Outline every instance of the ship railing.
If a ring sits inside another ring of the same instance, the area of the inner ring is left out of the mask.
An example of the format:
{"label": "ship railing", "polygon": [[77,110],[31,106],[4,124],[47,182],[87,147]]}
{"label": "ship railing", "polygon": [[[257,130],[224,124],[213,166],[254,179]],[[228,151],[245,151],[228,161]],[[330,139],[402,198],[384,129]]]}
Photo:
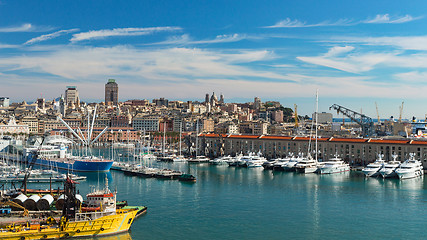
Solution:
{"label": "ship railing", "polygon": [[75,220],[78,221],[95,220],[102,217],[110,215],[115,212],[89,212],[87,213],[76,213]]}

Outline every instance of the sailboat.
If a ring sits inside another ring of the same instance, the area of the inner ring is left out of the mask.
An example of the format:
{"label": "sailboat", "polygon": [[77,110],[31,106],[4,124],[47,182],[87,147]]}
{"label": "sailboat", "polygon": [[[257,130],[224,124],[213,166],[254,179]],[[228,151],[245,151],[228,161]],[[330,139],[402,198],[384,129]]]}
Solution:
{"label": "sailboat", "polygon": [[181,120],[180,126],[179,143],[179,155],[173,158],[173,162],[184,162],[188,160],[188,159],[183,156],[182,153],[182,122]]}
{"label": "sailboat", "polygon": [[[313,173],[317,171],[319,166],[318,159],[318,148],[317,141],[318,135],[317,137],[318,119],[318,89],[316,92],[316,98],[315,125],[315,156],[314,160],[310,153],[311,144],[309,143],[308,153],[307,157],[299,161],[295,166],[296,171],[300,173]],[[311,135],[310,137],[310,143],[311,141]],[[313,126],[313,121],[312,123],[312,128]]]}
{"label": "sailboat", "polygon": [[198,149],[199,149],[198,145],[199,127],[198,120],[197,118],[196,127],[196,156],[188,160],[188,163],[205,163],[209,162],[210,159],[204,156],[199,156],[198,153]]}

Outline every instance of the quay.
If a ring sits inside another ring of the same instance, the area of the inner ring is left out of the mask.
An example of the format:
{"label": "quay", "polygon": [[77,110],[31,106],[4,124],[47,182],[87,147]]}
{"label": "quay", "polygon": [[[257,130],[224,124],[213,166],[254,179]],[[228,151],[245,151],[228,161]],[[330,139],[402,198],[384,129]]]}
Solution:
{"label": "quay", "polygon": [[[410,153],[415,153],[415,157],[422,162],[424,169],[427,169],[427,141],[414,139],[360,138],[353,138],[317,137],[319,153],[319,159],[327,160],[334,157],[336,153],[344,160],[354,166],[364,166],[371,162],[375,161],[377,154],[384,154],[384,160],[388,161],[392,159],[392,154],[398,155],[397,160],[402,162],[406,160]],[[203,149],[208,146],[210,156],[214,157],[219,156],[222,151],[224,155],[234,155],[239,153],[260,152],[267,158],[281,157],[285,156],[290,152],[294,153],[307,152],[310,137],[288,136],[257,135],[200,134],[199,148]],[[315,138],[311,138],[312,144],[314,144]]]}

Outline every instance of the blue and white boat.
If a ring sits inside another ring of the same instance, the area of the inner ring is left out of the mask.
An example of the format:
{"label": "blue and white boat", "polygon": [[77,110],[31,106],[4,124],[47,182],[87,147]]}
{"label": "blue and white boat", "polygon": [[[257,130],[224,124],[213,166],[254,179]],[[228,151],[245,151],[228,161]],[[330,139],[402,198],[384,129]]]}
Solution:
{"label": "blue and white boat", "polygon": [[[99,157],[93,156],[85,156],[81,157],[77,156],[73,156],[67,152],[68,148],[63,144],[59,145],[44,145],[41,147],[32,147],[24,149],[24,155],[27,163],[31,163],[35,161],[33,164],[46,167],[50,169],[60,169],[78,172],[105,172],[109,171],[113,163],[113,160],[104,159]],[[38,157],[34,160],[33,157],[34,151],[38,151]]]}

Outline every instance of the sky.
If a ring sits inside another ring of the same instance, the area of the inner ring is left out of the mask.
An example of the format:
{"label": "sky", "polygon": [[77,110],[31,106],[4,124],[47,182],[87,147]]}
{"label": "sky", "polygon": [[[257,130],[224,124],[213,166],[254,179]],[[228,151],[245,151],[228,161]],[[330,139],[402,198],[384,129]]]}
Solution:
{"label": "sky", "polygon": [[224,94],[226,102],[247,102],[258,96],[264,101],[279,101],[286,107],[298,106],[298,113],[310,115],[315,109],[315,92],[319,90],[319,112],[329,112],[331,104],[338,104],[373,118],[377,117],[376,104],[380,118],[398,117],[404,101],[402,118],[425,118],[427,93],[427,2],[419,0],[409,1],[330,0],[326,1],[312,0],[289,1],[285,0],[185,0],[181,1],[153,0],[100,1],[0,0],[0,96],[7,96],[14,102],[25,100],[32,101],[40,97],[52,99],[64,94],[66,86],[77,86],[82,101],[104,101],[104,84],[112,77],[119,85],[119,100],[165,98],[172,100],[203,100],[206,93]]}

